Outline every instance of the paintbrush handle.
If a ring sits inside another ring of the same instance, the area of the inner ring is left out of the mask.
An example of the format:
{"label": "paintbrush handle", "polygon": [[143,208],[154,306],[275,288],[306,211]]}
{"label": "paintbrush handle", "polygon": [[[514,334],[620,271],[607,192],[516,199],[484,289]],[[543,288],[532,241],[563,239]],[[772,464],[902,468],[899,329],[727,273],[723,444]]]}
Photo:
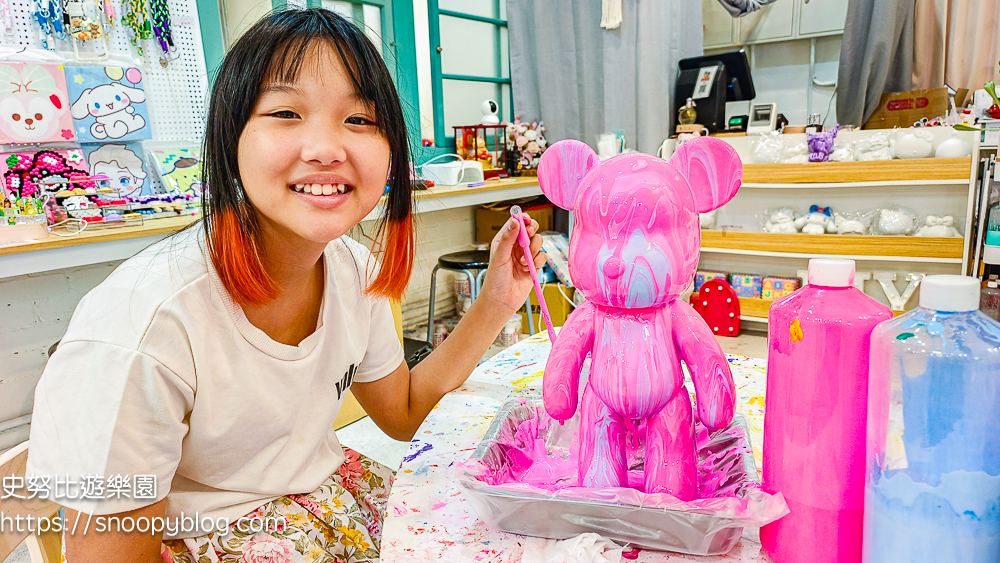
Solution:
{"label": "paintbrush handle", "polygon": [[[554,343],[556,336],[551,319],[539,280],[538,274],[534,264],[533,257],[530,248],[530,240],[527,233],[527,229],[521,217],[522,213],[520,207],[515,205],[511,207],[511,215],[516,221],[519,227],[518,241],[523,251],[532,280],[541,311],[542,317],[545,322],[550,341]],[[529,309],[526,314],[532,314]]]}

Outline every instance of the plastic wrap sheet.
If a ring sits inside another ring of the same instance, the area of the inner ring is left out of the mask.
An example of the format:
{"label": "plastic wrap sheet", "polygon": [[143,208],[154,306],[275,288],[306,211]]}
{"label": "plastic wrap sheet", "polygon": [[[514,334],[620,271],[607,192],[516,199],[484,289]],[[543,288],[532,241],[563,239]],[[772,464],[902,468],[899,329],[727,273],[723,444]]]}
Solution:
{"label": "plastic wrap sheet", "polygon": [[[465,492],[480,518],[492,527],[512,533],[563,540],[589,531],[644,549],[665,550],[697,555],[725,554],[737,543],[745,526],[762,526],[789,513],[782,495],[769,495],[760,490],[745,419],[738,413],[730,426],[711,435],[696,421],[700,499],[684,502],[668,494],[646,494],[634,488],[589,489],[577,486],[576,438],[579,426],[579,414],[562,425],[547,416],[540,400],[515,399],[504,404],[472,458],[456,469],[458,485]],[[643,449],[638,438],[643,432],[642,424],[632,427],[626,440],[630,485],[642,489]]]}

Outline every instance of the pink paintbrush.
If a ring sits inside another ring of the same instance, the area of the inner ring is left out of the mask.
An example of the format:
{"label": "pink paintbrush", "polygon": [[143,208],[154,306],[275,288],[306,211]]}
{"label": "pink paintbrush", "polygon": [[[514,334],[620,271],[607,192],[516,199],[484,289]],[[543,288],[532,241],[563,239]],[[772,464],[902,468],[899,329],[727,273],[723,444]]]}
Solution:
{"label": "pink paintbrush", "polygon": [[[547,307],[534,263],[532,254],[530,248],[530,241],[528,236],[527,229],[522,219],[522,212],[519,206],[516,205],[511,207],[510,211],[511,215],[516,221],[519,227],[518,241],[523,250],[524,254],[532,279],[542,314],[549,336],[551,342],[554,343],[556,336]],[[528,311],[529,316],[532,313]]]}

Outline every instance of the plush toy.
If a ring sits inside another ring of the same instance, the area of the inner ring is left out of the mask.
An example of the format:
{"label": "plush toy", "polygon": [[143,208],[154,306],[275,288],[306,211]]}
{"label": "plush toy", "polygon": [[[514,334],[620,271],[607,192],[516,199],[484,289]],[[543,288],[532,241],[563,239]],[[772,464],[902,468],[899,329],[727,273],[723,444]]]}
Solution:
{"label": "plush toy", "polygon": [[701,213],[699,217],[699,221],[701,229],[711,229],[716,226],[717,214],[717,210],[714,210],[707,213]]}
{"label": "plush toy", "polygon": [[798,232],[798,228],[795,224],[794,210],[788,208],[781,208],[770,212],[767,220],[762,230],[765,232],[776,233],[784,233],[789,234]]}
{"label": "plush toy", "polygon": [[[694,276],[699,259],[700,237],[698,213],[720,208],[736,194],[742,180],[742,165],[733,147],[722,141],[704,136],[681,145],[668,162],[639,152],[619,155],[602,162],[591,148],[580,141],[559,141],[542,155],[538,179],[543,193],[559,207],[574,211],[573,233],[570,239],[570,273],[576,288],[587,300],[573,311],[553,345],[542,382],[545,411],[558,422],[572,418],[581,400],[578,477],[581,487],[628,487],[625,445],[626,428],[636,422],[645,432],[638,439],[645,445],[644,492],[669,493],[685,501],[698,496],[694,426],[690,398],[685,389],[680,359],[688,366],[698,398],[697,416],[710,432],[726,427],[734,416],[735,388],[727,361],[710,328],[688,304],[679,299]],[[580,400],[580,370],[589,353],[592,359],[589,377]]]}
{"label": "plush toy", "polygon": [[711,280],[703,285],[696,300],[692,304],[693,308],[697,311],[716,335],[725,336],[738,336],[740,329],[740,305],[737,294],[729,284],[722,280]]}
{"label": "plush toy", "polygon": [[842,235],[847,234],[853,234],[862,235],[865,233],[866,229],[864,222],[857,218],[839,213],[833,213],[834,225],[837,233]]}
{"label": "plush toy", "polygon": [[809,234],[817,234],[832,233],[836,232],[836,228],[832,220],[830,207],[810,206],[808,214],[795,220],[795,227],[801,230],[802,233]]}
{"label": "plush toy", "polygon": [[877,218],[871,229],[873,234],[895,236],[908,235],[912,234],[915,224],[916,213],[909,209],[901,206],[897,206],[893,208],[880,209],[878,213]]}
{"label": "plush toy", "polygon": [[925,220],[925,225],[921,227],[916,231],[915,236],[922,237],[961,237],[962,235],[954,226],[954,216],[940,216],[928,215]]}

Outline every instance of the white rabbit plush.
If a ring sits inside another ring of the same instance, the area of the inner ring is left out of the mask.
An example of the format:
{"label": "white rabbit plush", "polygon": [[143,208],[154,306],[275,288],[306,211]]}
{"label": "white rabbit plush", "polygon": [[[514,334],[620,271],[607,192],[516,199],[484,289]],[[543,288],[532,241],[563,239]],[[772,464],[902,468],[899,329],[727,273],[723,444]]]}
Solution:
{"label": "white rabbit plush", "polygon": [[915,236],[924,237],[961,237],[962,235],[954,226],[954,216],[940,216],[928,215],[925,221],[925,225],[921,227],[916,231]]}
{"label": "white rabbit plush", "polygon": [[781,208],[770,212],[762,230],[765,232],[776,233],[797,233],[798,229],[795,224],[794,211],[789,208]]}

